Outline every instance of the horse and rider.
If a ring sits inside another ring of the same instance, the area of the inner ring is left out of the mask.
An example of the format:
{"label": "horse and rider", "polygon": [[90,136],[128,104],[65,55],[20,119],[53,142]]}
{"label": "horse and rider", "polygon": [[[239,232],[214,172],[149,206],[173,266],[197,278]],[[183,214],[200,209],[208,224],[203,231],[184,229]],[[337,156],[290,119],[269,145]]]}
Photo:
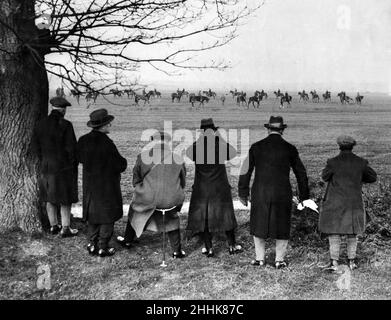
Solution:
{"label": "horse and rider", "polygon": [[209,102],[209,97],[201,95],[190,94],[189,97],[189,101],[192,105],[193,108],[194,106],[194,102],[200,102],[199,105],[204,107],[204,103],[207,102]]}
{"label": "horse and rider", "polygon": [[288,103],[288,107],[292,106],[291,105],[290,103],[292,100],[292,96],[289,95],[288,92],[284,92],[286,93],[280,98],[280,108],[283,108],[285,102]]}

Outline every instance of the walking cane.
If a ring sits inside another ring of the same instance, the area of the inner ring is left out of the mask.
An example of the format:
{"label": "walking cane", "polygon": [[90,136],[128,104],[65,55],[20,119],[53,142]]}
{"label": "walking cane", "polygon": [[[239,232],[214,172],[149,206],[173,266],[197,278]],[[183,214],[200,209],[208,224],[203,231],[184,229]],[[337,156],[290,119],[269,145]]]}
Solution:
{"label": "walking cane", "polygon": [[162,212],[163,218],[163,260],[160,266],[162,267],[166,267],[168,265],[165,262],[165,245],[166,241],[165,236],[166,231],[165,220],[165,215],[166,211],[170,211],[176,207],[174,205],[174,207],[167,209],[155,209]]}

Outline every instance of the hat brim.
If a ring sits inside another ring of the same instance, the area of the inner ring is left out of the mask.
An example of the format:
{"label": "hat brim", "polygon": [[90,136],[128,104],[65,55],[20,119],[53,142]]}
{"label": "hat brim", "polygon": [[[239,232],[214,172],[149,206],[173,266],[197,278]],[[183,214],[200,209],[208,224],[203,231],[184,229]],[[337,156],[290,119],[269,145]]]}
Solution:
{"label": "hat brim", "polygon": [[270,124],[266,123],[268,124],[264,124],[264,127],[270,129],[283,129],[287,128],[287,125],[285,124],[281,125],[278,127],[274,126],[270,126]]}
{"label": "hat brim", "polygon": [[100,127],[105,125],[113,121],[114,120],[114,116],[110,115],[109,115],[105,117],[104,121],[98,124],[99,123],[93,123],[91,120],[87,122],[87,126],[93,128]]}
{"label": "hat brim", "polygon": [[200,129],[205,130],[210,129],[214,130],[218,130],[220,128],[215,126],[210,126],[206,125],[208,126],[201,126]]}

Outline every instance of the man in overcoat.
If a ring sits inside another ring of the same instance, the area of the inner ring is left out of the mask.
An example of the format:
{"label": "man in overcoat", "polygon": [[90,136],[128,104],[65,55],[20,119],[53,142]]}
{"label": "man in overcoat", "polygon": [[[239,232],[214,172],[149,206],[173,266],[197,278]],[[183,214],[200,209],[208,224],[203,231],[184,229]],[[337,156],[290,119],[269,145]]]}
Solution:
{"label": "man in overcoat", "polygon": [[235,235],[235,229],[237,225],[236,219],[234,213],[231,189],[228,179],[225,165],[225,161],[229,161],[236,156],[236,151],[234,147],[225,141],[218,131],[218,127],[214,125],[213,119],[201,119],[201,126],[202,132],[198,140],[186,150],[186,154],[191,160],[195,162],[195,176],[189,209],[187,230],[191,231],[193,235],[198,234],[200,235],[205,245],[202,249],[202,253],[209,257],[214,256],[214,251],[212,245],[212,233],[221,232],[225,232],[227,237],[229,253],[232,254],[242,251],[241,245],[236,244]]}
{"label": "man in overcoat", "polygon": [[[41,162],[41,170],[40,193],[43,201],[46,202],[46,207],[50,224],[50,234],[56,234],[60,232],[62,237],[69,237],[77,235],[78,230],[70,228],[71,204],[78,202],[78,187],[77,183],[78,171],[76,155],[76,139],[72,123],[64,118],[66,112],[66,108],[72,105],[65,98],[59,97],[55,97],[49,100],[53,107],[51,113],[39,122],[36,128],[33,142],[33,146]],[[58,224],[57,211],[60,206],[61,216],[61,225]]]}
{"label": "man in overcoat", "polygon": [[268,137],[253,144],[250,148],[248,156],[244,162],[239,180],[239,196],[242,203],[247,207],[249,192],[249,185],[252,173],[255,168],[255,175],[251,191],[250,233],[254,238],[256,257],[251,263],[258,266],[265,266],[265,238],[276,239],[276,250],[275,267],[279,269],[287,266],[285,255],[290,235],[292,200],[292,192],[290,180],[290,169],[292,168],[298,183],[300,202],[309,198],[308,180],[305,168],[300,158],[296,147],[284,140],[282,136],[284,130],[287,126],[281,116],[271,116],[269,122],[264,125],[268,131]]}
{"label": "man in overcoat", "polygon": [[349,268],[353,270],[358,267],[356,262],[357,236],[365,232],[366,218],[362,196],[362,183],[372,183],[376,181],[377,177],[376,172],[368,165],[368,161],[356,155],[352,151],[357,142],[351,136],[341,136],[336,139],[339,146],[340,152],[337,156],[327,160],[327,164],[322,173],[322,179],[328,183],[327,187],[320,210],[319,223],[319,231],[328,235],[330,248],[330,256],[331,260],[328,269],[333,272],[337,270],[340,250],[341,236],[346,234],[347,240],[347,251]]}
{"label": "man in overcoat", "polygon": [[124,172],[127,166],[127,161],[119,153],[114,143],[108,136],[114,116],[108,114],[107,109],[97,109],[90,114],[90,119],[86,125],[93,129],[87,134],[80,137],[77,146],[78,161],[83,164],[83,219],[88,222],[89,243],[87,249],[90,254],[97,254],[102,257],[115,254],[115,248],[108,246],[113,233],[115,221],[119,220],[123,215],[123,205],[120,185],[121,173]]}
{"label": "man in overcoat", "polygon": [[[152,137],[152,142],[138,155],[133,171],[133,185],[135,189],[129,209],[128,220],[124,236],[118,236],[116,241],[126,248],[131,248],[133,241],[141,236],[142,232],[146,230],[157,232],[166,231],[173,251],[172,258],[181,258],[185,257],[185,253],[181,248],[180,225],[179,215],[184,199],[184,192],[186,173],[186,169],[183,159],[180,155],[173,152],[169,143],[171,138],[166,132],[158,132]],[[163,211],[164,209],[164,222],[163,219]]]}

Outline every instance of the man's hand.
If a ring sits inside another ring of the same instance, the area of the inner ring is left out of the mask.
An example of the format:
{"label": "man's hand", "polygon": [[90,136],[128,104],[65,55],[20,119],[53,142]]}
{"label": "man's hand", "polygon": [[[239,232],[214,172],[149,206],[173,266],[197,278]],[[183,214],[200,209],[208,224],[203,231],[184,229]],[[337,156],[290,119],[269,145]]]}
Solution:
{"label": "man's hand", "polygon": [[244,198],[240,197],[239,199],[242,204],[246,207],[248,206],[248,201],[247,197]]}

